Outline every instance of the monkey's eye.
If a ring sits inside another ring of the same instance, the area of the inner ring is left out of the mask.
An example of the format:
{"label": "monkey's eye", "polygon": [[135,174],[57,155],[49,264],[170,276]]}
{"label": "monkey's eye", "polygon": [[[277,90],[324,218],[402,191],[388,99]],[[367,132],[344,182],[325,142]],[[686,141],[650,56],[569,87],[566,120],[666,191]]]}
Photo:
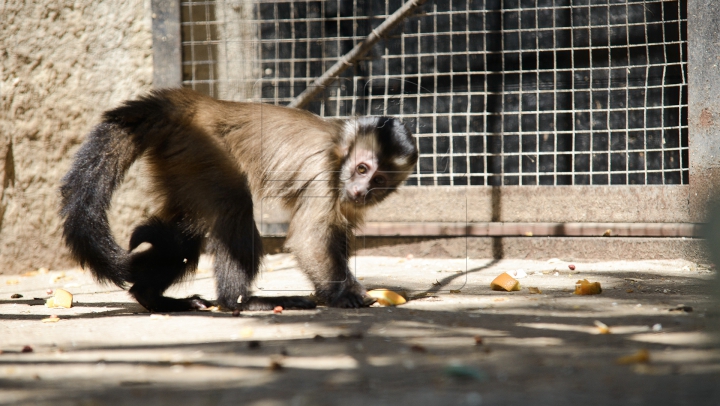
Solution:
{"label": "monkey's eye", "polygon": [[382,176],[378,176],[373,179],[373,180],[376,184],[380,185],[384,185],[386,182],[386,178]]}
{"label": "monkey's eye", "polygon": [[363,174],[367,173],[368,169],[368,167],[364,164],[359,164],[356,169],[359,174]]}

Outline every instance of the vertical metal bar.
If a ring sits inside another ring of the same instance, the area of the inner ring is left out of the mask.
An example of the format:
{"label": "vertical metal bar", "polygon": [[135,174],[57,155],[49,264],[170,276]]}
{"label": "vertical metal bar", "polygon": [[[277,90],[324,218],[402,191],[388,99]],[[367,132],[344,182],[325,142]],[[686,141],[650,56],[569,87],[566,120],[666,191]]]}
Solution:
{"label": "vertical metal bar", "polygon": [[153,86],[157,88],[170,87],[180,87],[182,83],[182,63],[180,17],[180,0],[151,0],[152,26],[153,68]]}

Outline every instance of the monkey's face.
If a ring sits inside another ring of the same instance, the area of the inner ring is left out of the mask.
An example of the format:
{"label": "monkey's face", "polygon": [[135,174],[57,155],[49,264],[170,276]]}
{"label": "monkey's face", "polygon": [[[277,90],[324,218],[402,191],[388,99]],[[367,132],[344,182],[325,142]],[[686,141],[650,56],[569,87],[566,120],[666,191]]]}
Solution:
{"label": "monkey's face", "polygon": [[342,198],[357,205],[364,205],[373,203],[373,189],[378,188],[383,188],[387,182],[387,176],[379,170],[378,160],[374,153],[365,149],[359,148],[355,148],[349,155],[347,160],[343,166],[342,175],[344,182],[344,195]]}
{"label": "monkey's face", "polygon": [[375,204],[382,200],[388,193],[390,189],[395,187],[392,181],[390,174],[380,168],[379,162],[375,153],[371,151],[360,148],[355,148],[349,155],[343,167],[342,174],[342,178],[344,182],[344,194],[341,199],[361,206],[365,206]]}
{"label": "monkey's face", "polygon": [[418,155],[413,136],[404,124],[395,118],[385,117],[363,117],[349,123],[346,138],[355,141],[346,154],[341,171],[341,178],[343,190],[341,197],[342,201],[357,206],[370,206],[378,203],[397,188],[409,175],[417,161]]}

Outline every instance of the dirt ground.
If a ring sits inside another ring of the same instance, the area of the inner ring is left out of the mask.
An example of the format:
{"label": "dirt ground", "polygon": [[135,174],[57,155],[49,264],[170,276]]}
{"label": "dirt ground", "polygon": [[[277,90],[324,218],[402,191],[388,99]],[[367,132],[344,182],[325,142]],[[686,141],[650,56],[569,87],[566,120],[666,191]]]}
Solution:
{"label": "dirt ground", "polygon": [[[197,312],[165,315],[148,313],[119,288],[96,285],[88,273],[77,270],[41,270],[20,276],[0,275],[0,405],[178,405],[542,405],[720,405],[720,351],[713,328],[720,320],[717,304],[711,302],[714,271],[705,266],[681,260],[661,261],[575,263],[560,261],[418,259],[390,257],[358,257],[351,260],[357,276],[369,289],[382,287],[404,292],[411,299],[406,305],[345,310],[321,307],[313,311],[247,312],[235,318],[230,312]],[[260,295],[310,294],[311,287],[287,254],[270,256],[256,287]],[[168,293],[175,295],[198,293],[213,299],[215,286],[207,257],[196,277]],[[520,292],[500,292],[489,289],[490,281],[507,270],[522,273]],[[69,309],[50,309],[45,306],[48,290],[61,288],[74,293],[74,306]],[[601,282],[602,294],[588,296],[573,295],[577,279]],[[53,314],[61,319],[55,323],[41,321]]]}

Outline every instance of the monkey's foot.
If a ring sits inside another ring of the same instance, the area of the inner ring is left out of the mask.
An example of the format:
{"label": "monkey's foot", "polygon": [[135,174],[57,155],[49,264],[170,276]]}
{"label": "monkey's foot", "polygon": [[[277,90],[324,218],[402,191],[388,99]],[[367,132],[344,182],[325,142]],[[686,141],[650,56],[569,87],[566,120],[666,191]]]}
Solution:
{"label": "monkey's foot", "polygon": [[173,298],[155,294],[138,289],[134,289],[136,285],[129,291],[141,305],[151,312],[177,312],[199,310],[204,310],[212,306],[212,303],[202,298],[198,295],[194,295],[186,298]]}
{"label": "monkey's foot", "polygon": [[240,310],[256,311],[263,310],[273,310],[275,307],[280,306],[284,309],[293,309],[297,310],[308,309],[313,309],[317,307],[316,302],[306,297],[294,296],[264,297],[252,296],[236,306]]}

